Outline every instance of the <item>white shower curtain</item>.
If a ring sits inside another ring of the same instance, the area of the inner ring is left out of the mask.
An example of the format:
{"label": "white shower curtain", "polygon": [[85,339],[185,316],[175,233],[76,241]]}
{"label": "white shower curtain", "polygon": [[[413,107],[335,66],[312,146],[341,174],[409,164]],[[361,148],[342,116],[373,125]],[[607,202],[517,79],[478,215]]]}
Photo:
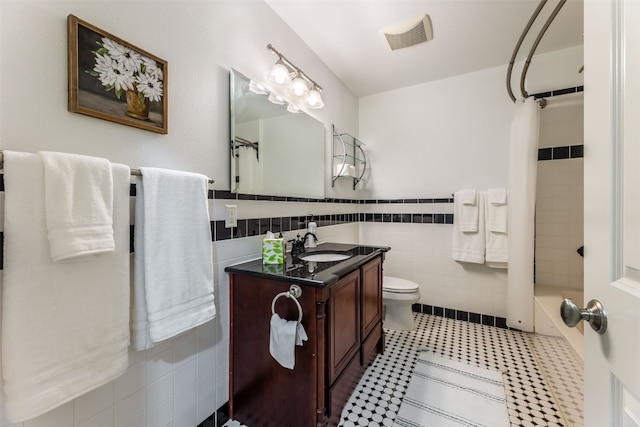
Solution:
{"label": "white shower curtain", "polygon": [[509,257],[507,303],[507,326],[525,331],[534,332],[534,253],[535,211],[539,122],[539,107],[533,96],[523,100],[516,101],[514,118],[512,123],[508,154],[508,237]]}

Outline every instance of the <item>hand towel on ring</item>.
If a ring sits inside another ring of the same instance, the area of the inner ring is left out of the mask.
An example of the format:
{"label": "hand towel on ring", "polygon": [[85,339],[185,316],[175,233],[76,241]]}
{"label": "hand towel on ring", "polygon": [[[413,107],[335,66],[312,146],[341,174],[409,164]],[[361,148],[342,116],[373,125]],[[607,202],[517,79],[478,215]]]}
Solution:
{"label": "hand towel on ring", "polygon": [[273,358],[284,367],[289,369],[293,369],[295,365],[295,346],[302,346],[304,341],[308,341],[308,337],[304,328],[301,323],[297,321],[289,321],[282,319],[277,313],[273,313],[270,322],[270,340],[269,351]]}

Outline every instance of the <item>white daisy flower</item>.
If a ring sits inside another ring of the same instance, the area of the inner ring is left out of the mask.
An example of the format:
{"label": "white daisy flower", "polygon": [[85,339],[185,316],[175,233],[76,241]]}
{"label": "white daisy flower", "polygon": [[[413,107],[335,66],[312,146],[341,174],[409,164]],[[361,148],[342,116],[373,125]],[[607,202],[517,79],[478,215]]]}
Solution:
{"label": "white daisy flower", "polygon": [[126,69],[135,72],[140,71],[141,63],[141,54],[129,48],[107,38],[102,37],[103,45],[109,52],[109,56],[119,63],[123,64]]}
{"label": "white daisy flower", "polygon": [[99,74],[105,73],[112,69],[116,65],[112,59],[108,55],[104,55],[96,54],[95,66],[93,70],[94,71]]}
{"label": "white daisy flower", "polygon": [[141,93],[152,102],[159,102],[162,97],[163,87],[162,82],[152,75],[146,74],[139,74],[136,78],[136,84],[137,90]]}
{"label": "white daisy flower", "polygon": [[134,77],[132,71],[125,68],[123,64],[112,61],[112,66],[100,73],[99,78],[102,84],[108,88],[113,87],[118,95],[120,91],[133,90]]}
{"label": "white daisy flower", "polygon": [[142,72],[150,75],[155,77],[157,80],[162,81],[163,79],[163,73],[162,69],[158,66],[156,61],[143,55],[141,57],[142,67],[143,65]]}
{"label": "white daisy flower", "polygon": [[102,46],[108,50],[110,56],[115,59],[116,56],[123,54],[126,47],[117,42],[105,37],[102,37]]}

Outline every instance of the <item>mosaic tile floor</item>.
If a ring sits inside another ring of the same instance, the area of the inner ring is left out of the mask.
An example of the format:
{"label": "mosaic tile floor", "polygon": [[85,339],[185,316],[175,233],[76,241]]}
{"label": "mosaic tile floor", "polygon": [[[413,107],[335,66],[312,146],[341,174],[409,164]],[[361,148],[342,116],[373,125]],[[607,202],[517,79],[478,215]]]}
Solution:
{"label": "mosaic tile floor", "polygon": [[[412,332],[386,330],[386,352],[378,356],[366,372],[343,410],[340,426],[349,427],[361,426],[374,427],[392,426],[410,379],[418,352],[424,350],[477,366],[498,369],[503,372],[510,420],[513,427],[548,426],[578,427],[582,425],[582,362],[564,339],[519,332],[420,313],[414,313],[418,327]],[[225,426],[241,426],[236,421],[228,421]]]}
{"label": "mosaic tile floor", "polygon": [[579,358],[566,340],[562,338],[545,336],[538,334],[529,334],[528,337],[539,365],[569,426],[583,426],[584,396],[583,361]]}

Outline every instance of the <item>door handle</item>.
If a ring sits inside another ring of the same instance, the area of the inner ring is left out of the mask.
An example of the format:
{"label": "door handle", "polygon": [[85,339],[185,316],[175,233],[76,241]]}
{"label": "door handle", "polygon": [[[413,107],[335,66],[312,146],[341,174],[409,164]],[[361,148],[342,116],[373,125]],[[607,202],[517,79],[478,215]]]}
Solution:
{"label": "door handle", "polygon": [[572,299],[564,299],[560,307],[560,312],[562,319],[567,326],[574,327],[582,320],[588,321],[592,329],[601,335],[604,334],[607,328],[607,315],[602,304],[596,299],[589,301],[585,309],[579,309],[578,307]]}

